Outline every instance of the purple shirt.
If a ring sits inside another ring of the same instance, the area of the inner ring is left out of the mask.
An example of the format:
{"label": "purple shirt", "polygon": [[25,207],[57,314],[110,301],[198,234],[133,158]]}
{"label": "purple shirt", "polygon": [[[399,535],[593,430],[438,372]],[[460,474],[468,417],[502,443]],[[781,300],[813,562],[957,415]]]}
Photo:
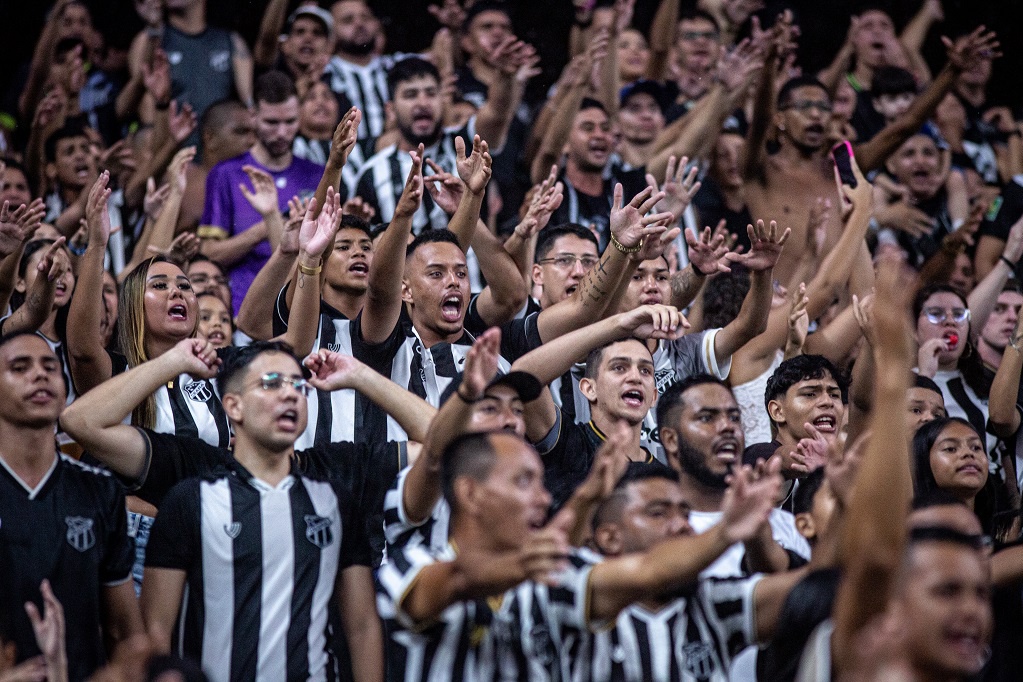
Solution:
{"label": "purple shirt", "polygon": [[[258,163],[249,151],[241,156],[221,162],[210,171],[207,179],[204,211],[200,224],[200,237],[226,237],[239,234],[262,220],[261,215],[248,203],[238,186],[243,183],[251,190],[251,184],[241,167],[249,165],[262,169],[273,177],[277,187],[280,209],[283,215],[287,210],[287,201],[295,195],[306,199],[314,194],[322,174],[323,166],[295,157],[289,167],[281,171],[273,171]],[[273,251],[265,239],[257,245],[228,271],[232,292],[234,313],[237,314],[248,288]]]}

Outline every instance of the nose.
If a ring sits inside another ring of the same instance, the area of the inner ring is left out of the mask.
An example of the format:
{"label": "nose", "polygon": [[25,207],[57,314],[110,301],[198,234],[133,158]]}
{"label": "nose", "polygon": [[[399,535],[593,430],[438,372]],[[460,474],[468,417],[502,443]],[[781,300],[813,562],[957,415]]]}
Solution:
{"label": "nose", "polygon": [[687,515],[681,512],[677,512],[672,515],[668,529],[671,536],[675,536],[691,534],[692,530],[689,524]]}

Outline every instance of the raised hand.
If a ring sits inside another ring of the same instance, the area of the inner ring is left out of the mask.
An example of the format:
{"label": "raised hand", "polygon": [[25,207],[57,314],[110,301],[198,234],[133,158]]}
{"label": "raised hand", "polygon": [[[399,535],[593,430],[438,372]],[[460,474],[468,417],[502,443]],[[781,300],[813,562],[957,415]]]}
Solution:
{"label": "raised hand", "polygon": [[731,252],[726,257],[734,263],[739,263],[752,272],[759,272],[773,269],[791,232],[788,228],[779,236],[776,221],[771,221],[769,227],[765,227],[763,220],[757,220],[756,227],[749,225],[747,229],[751,244],[749,252],[742,254]]}
{"label": "raised hand", "polygon": [[829,198],[818,197],[809,212],[807,228],[806,245],[807,253],[812,254],[815,259],[821,259],[827,236],[827,227],[830,221],[831,211],[831,202]]}
{"label": "raised hand", "polygon": [[761,527],[768,519],[781,487],[782,480],[779,473],[781,464],[779,457],[772,457],[760,478],[755,480],[753,468],[747,465],[734,468],[729,478],[729,486],[725,493],[722,506],[723,515],[721,522],[725,538],[731,543],[742,542],[753,538]]}
{"label": "raised hand", "polygon": [[[194,146],[189,146],[178,151],[172,159],[168,169],[168,179],[171,184],[172,190],[182,195],[187,187],[187,167],[195,159],[197,148]],[[274,190],[274,195],[276,198],[276,190]]]}
{"label": "raised hand", "polygon": [[39,274],[44,276],[47,282],[54,282],[63,276],[67,271],[71,269],[71,264],[68,258],[62,250],[66,242],[66,237],[59,237],[56,241],[47,248],[37,265],[37,270]]}
{"label": "raised hand", "polygon": [[969,34],[961,37],[954,42],[945,35],[941,39],[946,48],[949,64],[958,71],[968,71],[978,65],[981,61],[999,58],[1003,55],[999,50],[1000,44],[995,33],[987,30],[982,24]]}
{"label": "raised hand", "polygon": [[424,177],[427,189],[434,200],[449,216],[454,214],[461,200],[465,188],[460,179],[445,170],[431,159],[427,158],[425,162],[433,172],[431,175]]}
{"label": "raised hand", "polygon": [[717,67],[717,77],[729,93],[734,93],[749,87],[758,71],[764,67],[764,49],[760,44],[746,38],[730,51],[725,51],[719,60]]}
{"label": "raised hand", "polygon": [[917,367],[919,375],[933,378],[936,374],[939,368],[939,363],[938,356],[943,352],[948,350],[948,343],[946,339],[942,337],[929,339],[919,346],[917,360]]}
{"label": "raised hand", "polygon": [[279,202],[276,185],[272,176],[263,170],[251,165],[241,167],[248,177],[254,189],[250,191],[243,182],[239,184],[239,188],[244,197],[257,212],[264,218],[278,210]]}
{"label": "raised hand", "polygon": [[376,213],[374,208],[359,196],[353,196],[344,202],[342,206],[342,210],[345,215],[356,217],[369,222],[375,217]]}
{"label": "raised hand", "polygon": [[364,371],[372,371],[360,361],[351,356],[331,351],[327,349],[321,349],[305,358],[303,364],[313,373],[308,382],[314,387],[323,391],[333,391],[357,387],[359,374]]}
{"label": "raised hand", "polygon": [[164,103],[169,101],[171,93],[171,70],[168,58],[163,49],[158,48],[153,51],[151,63],[142,63],[142,75],[143,85],[157,103]]}
{"label": "raised hand", "polygon": [[[559,208],[563,200],[564,185],[557,181],[557,166],[555,165],[548,176],[538,185],[534,186],[531,192],[530,202],[525,215],[520,223],[515,229],[523,239],[527,239],[541,230],[547,225],[553,212]],[[522,227],[522,232],[518,229]]]}
{"label": "raised hand", "polygon": [[467,398],[474,400],[482,397],[487,385],[493,380],[497,373],[500,350],[501,334],[500,328],[493,327],[478,337],[466,355],[461,386],[457,389]]}
{"label": "raised hand", "polygon": [[107,186],[109,179],[109,171],[104,171],[93,184],[88,195],[85,211],[85,217],[88,230],[88,244],[105,248],[108,241],[111,230],[108,207],[107,203],[112,191]]}
{"label": "raised hand", "polygon": [[214,347],[205,340],[198,338],[190,338],[181,341],[159,358],[174,369],[174,376],[184,373],[196,378],[214,378],[218,372],[221,362]]}
{"label": "raised hand", "polygon": [[151,245],[147,247],[148,251],[156,255],[163,256],[173,263],[177,264],[184,269],[195,257],[199,252],[201,244],[201,239],[195,234],[191,232],[183,232],[176,236],[168,248],[162,249],[158,247]]}
{"label": "raised hand", "polygon": [[419,208],[422,200],[424,178],[422,173],[424,146],[421,142],[417,150],[408,152],[412,159],[412,165],[402,193],[395,207],[394,218],[410,219]]}
{"label": "raised hand", "polygon": [[867,211],[872,209],[874,196],[873,187],[862,173],[854,156],[850,156],[850,164],[857,183],[855,188],[842,183],[836,166],[834,169],[834,175],[839,193],[843,201],[843,221],[848,220],[849,209]]}
{"label": "raised hand", "polygon": [[146,192],[143,203],[144,213],[148,219],[155,222],[157,220],[170,193],[171,188],[169,183],[164,184],[158,188],[153,177],[147,178]]}
{"label": "raised hand", "polygon": [[310,200],[305,216],[299,230],[299,243],[301,252],[318,263],[322,255],[333,242],[341,223],[342,215],[340,200],[340,195],[335,192],[333,187],[329,187],[325,198],[324,205],[318,216],[315,215],[316,207],[315,197]]}
{"label": "raised hand", "polygon": [[427,8],[430,13],[442,26],[447,28],[453,32],[461,31],[466,15],[466,13],[459,0],[443,0],[442,5],[432,4]]}
{"label": "raised hand", "polygon": [[683,330],[689,328],[690,324],[683,314],[673,306],[658,304],[648,304],[620,314],[617,322],[619,327],[625,334],[644,339],[675,339],[683,334]]}
{"label": "raised hand", "polygon": [[876,344],[876,338],[873,320],[874,294],[871,293],[861,299],[855,294],[852,295],[852,304],[854,317],[868,344],[873,348]]}
{"label": "raised hand", "polygon": [[830,445],[827,438],[812,423],[806,422],[803,427],[810,436],[799,440],[795,449],[790,455],[790,470],[800,475],[806,475],[826,465]]}
{"label": "raised hand", "polygon": [[519,553],[519,564],[526,579],[553,586],[556,582],[556,575],[566,568],[570,544],[568,540],[569,533],[575,522],[575,515],[573,510],[567,507],[562,510],[541,529],[530,534]]}
{"label": "raised hand", "polygon": [[43,600],[43,611],[41,615],[34,602],[25,602],[25,609],[33,628],[36,642],[43,655],[47,667],[45,679],[56,680],[63,679],[62,674],[66,676],[67,657],[66,650],[66,632],[63,606],[54,594],[49,581],[44,579],[40,585],[40,590]]}
{"label": "raised hand", "polygon": [[45,206],[40,199],[35,199],[27,207],[24,203],[11,212],[9,202],[5,201],[0,209],[0,257],[8,255],[18,249],[23,243],[29,239],[39,225],[46,212]]}
{"label": "raised hand", "polygon": [[695,164],[690,168],[688,173],[685,172],[689,161],[688,157],[683,156],[680,161],[672,154],[667,163],[665,179],[663,186],[658,188],[656,180],[651,173],[646,174],[646,182],[656,192],[660,189],[665,195],[663,200],[657,204],[656,209],[662,212],[669,212],[673,214],[675,221],[679,220],[702,185],[697,179],[698,168]]}
{"label": "raised hand", "polygon": [[457,172],[467,191],[475,195],[479,195],[483,193],[490,179],[492,171],[492,160],[487,142],[481,139],[479,135],[474,135],[472,152],[466,157],[466,149],[464,140],[459,136],[455,136],[456,162]]}
{"label": "raised hand", "polygon": [[613,195],[613,202],[610,214],[609,226],[612,237],[623,247],[630,249],[639,247],[645,236],[652,233],[662,233],[663,229],[650,229],[650,226],[665,220],[670,221],[673,216],[669,213],[648,214],[664,197],[664,192],[656,192],[649,186],[638,194],[627,204],[623,203],[623,186],[616,182]]}
{"label": "raised hand", "polygon": [[607,433],[607,438],[595,454],[591,468],[586,478],[576,489],[574,495],[591,502],[598,502],[607,498],[613,491],[619,480],[628,467],[632,450],[630,427],[623,421],[618,421]]}
{"label": "raised hand", "polygon": [[333,134],[328,164],[334,168],[342,168],[345,164],[350,153],[357,142],[358,136],[358,130],[362,117],[361,111],[353,105],[344,115],[335,130]]}
{"label": "raised hand", "polygon": [[681,232],[681,228],[677,226],[670,229],[667,227],[675,222],[673,218],[663,218],[648,226],[640,251],[632,255],[632,259],[640,262],[661,257],[665,254]]}
{"label": "raised hand", "polygon": [[168,128],[172,138],[179,144],[189,137],[196,128],[198,123],[198,120],[190,104],[186,102],[179,108],[176,100],[171,100],[168,112]]}
{"label": "raised hand", "polygon": [[809,299],[806,295],[806,283],[800,283],[798,290],[793,299],[788,318],[788,335],[786,345],[786,351],[790,351],[794,354],[801,352],[808,334],[809,320],[807,309]]}
{"label": "raised hand", "polygon": [[730,272],[729,261],[727,257],[729,249],[725,234],[721,232],[713,233],[708,225],[697,237],[689,230],[685,230],[685,237],[688,248],[688,255],[690,263],[697,273],[706,276],[721,272],[725,273]]}

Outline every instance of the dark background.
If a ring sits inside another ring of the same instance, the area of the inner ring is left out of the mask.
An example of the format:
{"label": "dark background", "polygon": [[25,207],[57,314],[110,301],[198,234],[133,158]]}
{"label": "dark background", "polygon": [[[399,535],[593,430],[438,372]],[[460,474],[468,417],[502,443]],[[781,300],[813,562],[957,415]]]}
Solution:
{"label": "dark background", "polygon": [[[1023,0],[944,0],[946,21],[933,27],[924,51],[935,72],[942,64],[944,52],[939,35],[959,36],[982,23],[999,32],[1004,56],[995,63],[993,78],[989,90],[991,102],[1010,105],[1018,116],[1023,108],[1023,49],[1017,36],[1023,26]],[[865,7],[863,0],[769,0],[761,16],[772,17],[785,6],[793,9],[803,34],[800,43],[800,64],[807,70],[815,71],[830,62],[845,37],[850,14]],[[514,10],[516,31],[522,38],[534,44],[543,57],[544,74],[533,82],[533,93],[543,93],[554,80],[566,60],[566,47],[572,12],[570,0],[511,0],[508,4]],[[29,60],[45,16],[52,3],[33,0],[0,0],[0,94],[7,91],[13,75]],[[388,51],[418,51],[427,47],[438,26],[426,8],[437,0],[370,0],[370,4],[384,21],[388,38]],[[112,43],[127,46],[141,26],[130,0],[86,0],[93,11],[94,21]],[[210,23],[237,30],[252,43],[267,0],[207,0]],[[900,29],[920,5],[919,0],[892,0],[869,4],[887,9]],[[649,25],[659,0],[637,0],[634,24],[644,31]],[[696,0],[682,0],[683,9],[694,5]],[[329,6],[329,0],[322,0],[321,5]]]}

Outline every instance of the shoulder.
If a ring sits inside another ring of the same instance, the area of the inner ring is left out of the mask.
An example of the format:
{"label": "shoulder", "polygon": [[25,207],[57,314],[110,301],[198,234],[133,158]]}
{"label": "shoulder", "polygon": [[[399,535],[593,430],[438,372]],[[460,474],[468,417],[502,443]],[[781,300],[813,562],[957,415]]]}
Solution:
{"label": "shoulder", "polygon": [[364,175],[372,169],[378,168],[390,163],[391,158],[397,153],[397,144],[392,144],[371,155],[363,164],[361,174]]}
{"label": "shoulder", "polygon": [[61,463],[68,475],[73,477],[82,483],[99,488],[109,488],[115,490],[119,489],[119,485],[113,475],[107,469],[82,462],[63,453],[59,455]]}

